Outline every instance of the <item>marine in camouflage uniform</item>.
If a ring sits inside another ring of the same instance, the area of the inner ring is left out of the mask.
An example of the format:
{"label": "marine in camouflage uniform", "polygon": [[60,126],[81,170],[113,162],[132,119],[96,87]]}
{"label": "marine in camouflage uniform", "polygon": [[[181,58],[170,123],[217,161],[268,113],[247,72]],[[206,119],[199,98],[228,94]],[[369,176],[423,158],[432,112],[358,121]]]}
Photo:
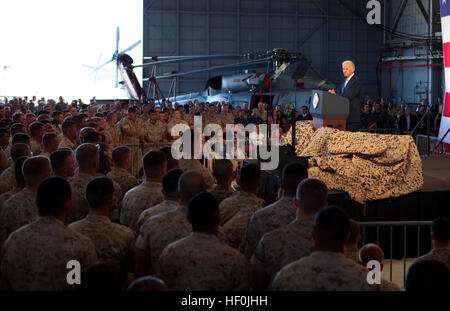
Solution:
{"label": "marine in camouflage uniform", "polygon": [[209,170],[197,159],[187,159],[181,158],[183,159],[179,159],[179,164],[181,169],[185,171],[190,170],[195,170],[199,172],[203,177],[205,183],[208,189],[210,189],[214,186],[215,182],[213,177]]}
{"label": "marine in camouflage uniform", "polygon": [[40,155],[42,153],[40,152],[44,150],[44,147],[42,143],[37,141],[33,139],[31,139],[31,152],[32,152],[34,156]]}
{"label": "marine in camouflage uniform", "polygon": [[86,268],[97,261],[96,249],[90,239],[80,234],[68,229],[63,222],[54,218],[40,217],[37,220],[30,224],[13,233],[5,243],[1,256],[1,273],[3,278],[7,280],[7,286],[14,291],[50,291],[75,290],[76,286],[67,284],[67,263],[72,260],[76,260],[80,262],[82,270]]}
{"label": "marine in camouflage uniform", "polygon": [[152,145],[145,145],[144,148],[144,154],[150,151],[155,150],[161,148],[158,144],[162,142],[162,141],[166,141],[166,135],[167,125],[162,122],[163,121],[157,120],[153,123],[150,119],[149,121],[145,122],[144,127],[146,136],[146,140]]}
{"label": "marine in camouflage uniform", "polygon": [[138,218],[143,211],[148,208],[160,203],[165,199],[162,193],[162,187],[161,183],[155,182],[144,181],[144,182],[128,191],[125,195],[122,202],[120,212],[120,220],[121,224],[130,227],[135,233],[137,230]]}
{"label": "marine in camouflage uniform", "polygon": [[415,262],[422,259],[433,259],[442,262],[450,269],[450,246],[445,247],[433,248],[429,253],[417,258]]}
{"label": "marine in camouflage uniform", "polygon": [[86,197],[86,189],[87,185],[95,176],[77,171],[76,170],[74,176],[70,177],[68,181],[69,181],[72,191],[72,209],[70,215],[68,219],[68,224],[82,219],[88,214],[88,203]]}
{"label": "marine in camouflage uniform", "polygon": [[[132,158],[131,173],[132,175],[137,176],[139,172],[142,167],[142,152],[140,146],[140,137],[139,132],[144,130],[141,125],[141,121],[137,119],[132,121],[129,117],[125,117],[120,123],[122,131],[123,137],[123,144],[129,147],[131,154]],[[138,131],[135,135],[130,135],[132,136],[126,134],[125,129],[129,129],[133,131]]]}
{"label": "marine in camouflage uniform", "polygon": [[14,231],[23,226],[32,222],[38,218],[38,209],[36,203],[36,192],[31,190],[27,188],[24,188],[18,192],[5,201],[1,210],[0,221],[2,225],[0,237],[4,237],[2,238],[5,239]]}
{"label": "marine in camouflage uniform", "polygon": [[345,247],[344,250],[344,254],[347,258],[352,260],[356,262],[360,261],[359,260],[359,249],[354,247],[348,247],[350,248]]}
{"label": "marine in camouflage uniform", "polygon": [[314,241],[312,235],[312,231],[313,223],[305,221],[295,220],[292,223],[269,232],[264,235],[257,245],[252,260],[253,265],[260,278],[267,281],[272,280],[277,272],[286,265],[303,257],[310,255],[314,248]]}
{"label": "marine in camouflage uniform", "polygon": [[255,194],[248,192],[243,191],[239,191],[232,196],[222,201],[219,206],[221,225],[223,225],[242,209],[249,205],[254,206],[262,207],[264,201],[256,196]]}
{"label": "marine in camouflage uniform", "polygon": [[296,217],[297,208],[294,202],[294,197],[282,196],[278,201],[255,212],[250,219],[247,228],[246,234],[245,253],[248,259],[250,258],[258,243],[264,234],[278,228],[291,223]]}
{"label": "marine in camouflage uniform", "polygon": [[369,291],[375,289],[368,284],[366,280],[369,271],[364,267],[346,258],[343,253],[326,251],[314,251],[310,256],[302,258],[282,268],[277,274],[270,288],[271,290],[304,291]]}
{"label": "marine in camouflage uniform", "polygon": [[143,224],[149,219],[154,216],[167,212],[175,210],[179,205],[177,201],[165,199],[165,200],[158,204],[146,209],[139,215],[137,228],[136,232],[140,232],[140,229]]}
{"label": "marine in camouflage uniform", "polygon": [[194,232],[185,238],[177,241],[171,244],[164,249],[159,261],[160,272],[159,276],[165,281],[169,289],[185,291],[198,290],[212,291],[243,290],[245,291],[250,290],[251,286],[250,280],[251,270],[247,261],[242,254],[221,242],[216,235]]}
{"label": "marine in camouflage uniform", "polygon": [[58,147],[58,149],[63,148],[69,148],[75,150],[77,146],[77,144],[76,142],[72,142],[70,139],[65,136],[63,136],[60,140]]}
{"label": "marine in camouflage uniform", "polygon": [[16,183],[15,174],[14,163],[12,163],[8,168],[4,170],[0,176],[0,192],[3,193],[9,191],[13,188]]}
{"label": "marine in camouflage uniform", "polygon": [[231,187],[227,187],[219,185],[216,185],[212,191],[211,189],[211,193],[215,198],[218,202],[219,204],[225,199],[232,196],[236,191]]}
{"label": "marine in camouflage uniform", "polygon": [[120,185],[120,187],[123,193],[125,193],[132,188],[138,185],[139,184],[138,180],[134,176],[129,173],[129,171],[121,167],[115,166],[113,166],[111,170],[107,175],[107,177],[111,178],[113,181]]}
{"label": "marine in camouflage uniform", "polygon": [[69,225],[68,228],[81,234],[89,238],[94,243],[97,253],[98,259],[109,265],[122,281],[126,275],[124,270],[132,271],[134,259],[134,252],[135,236],[132,230],[125,226],[113,223],[111,221],[108,217],[88,214],[85,218]]}
{"label": "marine in camouflage uniform", "polygon": [[120,143],[122,134],[121,131],[120,127],[117,125],[110,126],[112,125],[108,124],[104,130],[104,134],[106,139],[106,142],[110,144],[119,145]]}

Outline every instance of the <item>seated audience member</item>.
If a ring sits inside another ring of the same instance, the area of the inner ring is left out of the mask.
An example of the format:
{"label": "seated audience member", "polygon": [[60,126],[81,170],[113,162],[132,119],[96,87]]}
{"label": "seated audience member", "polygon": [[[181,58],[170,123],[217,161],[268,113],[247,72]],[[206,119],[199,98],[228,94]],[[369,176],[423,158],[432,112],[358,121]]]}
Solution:
{"label": "seated audience member", "polygon": [[257,164],[248,164],[241,169],[237,178],[237,183],[241,190],[237,192],[233,196],[223,200],[219,205],[219,210],[221,214],[221,225],[223,225],[227,222],[241,210],[248,206],[262,207],[264,201],[256,196],[261,186],[261,172]]}
{"label": "seated audience member", "polygon": [[43,149],[42,141],[44,133],[44,124],[40,122],[34,122],[30,124],[29,128],[29,132],[31,136],[31,152],[35,155],[40,155],[40,154]]}
{"label": "seated audience member", "polygon": [[30,157],[24,161],[22,169],[25,181],[25,187],[5,201],[3,205],[0,217],[0,222],[3,226],[2,230],[3,232],[2,236],[6,238],[14,231],[23,226],[32,222],[38,218],[38,209],[36,205],[36,193],[41,182],[51,176],[51,169],[49,159],[42,156]]}
{"label": "seated audience member", "polygon": [[215,198],[219,204],[225,199],[229,197],[235,193],[234,189],[231,186],[232,182],[234,178],[233,166],[232,162],[228,159],[223,159],[219,160],[215,160],[213,166],[213,176],[216,180],[217,184],[211,192],[211,193]]}
{"label": "seated audience member", "polygon": [[355,220],[351,219],[350,220],[350,227],[349,231],[350,233],[348,239],[345,244],[344,247],[344,253],[346,257],[358,263],[359,253],[358,245],[361,240],[360,226]]}
{"label": "seated audience member", "polygon": [[72,121],[67,120],[62,123],[62,130],[63,136],[60,141],[59,144],[58,148],[68,148],[75,149],[77,145],[77,128],[76,124]]}
{"label": "seated audience member", "polygon": [[361,113],[361,119],[360,117],[361,127],[363,129],[372,129],[376,128],[377,122],[376,124],[376,119],[375,119],[373,114],[372,113],[370,104],[366,104],[364,107],[364,112]]}
{"label": "seated audience member", "polygon": [[385,105],[383,105],[381,109],[382,110],[378,117],[377,121],[376,119],[377,124],[377,128],[384,129],[391,129],[395,127],[395,121],[393,117],[389,115],[388,111],[388,107]]}
{"label": "seated audience member", "polygon": [[313,220],[316,213],[327,205],[327,201],[328,191],[326,186],[322,181],[314,179],[305,179],[299,183],[297,189],[295,202],[296,210],[296,218],[290,223],[267,233],[263,235],[256,247],[252,261],[255,271],[255,286],[259,289],[265,289],[282,267],[303,257],[310,255],[313,250],[314,243],[312,234]]}
{"label": "seated audience member", "polygon": [[50,156],[50,160],[52,168],[53,174],[54,176],[58,176],[67,180],[74,175],[75,169],[75,162],[72,149],[68,148],[61,148],[53,152]]}
{"label": "seated audience member", "polygon": [[419,120],[417,119],[416,115],[412,114],[412,111],[411,106],[407,106],[404,114],[400,116],[399,123],[398,123],[400,134],[404,134],[407,135],[411,134],[411,132],[415,127],[417,124]]}
{"label": "seated audience member", "polygon": [[446,265],[442,262],[437,260],[431,259],[422,259],[418,260],[412,264],[408,271],[405,288],[406,291],[430,291],[439,292],[441,291],[446,292],[450,292],[450,274],[449,270]]}
{"label": "seated audience member", "polygon": [[289,163],[283,168],[280,181],[280,188],[283,194],[278,201],[255,212],[250,219],[246,233],[246,240],[245,253],[248,259],[250,258],[259,241],[264,234],[275,229],[288,224],[294,220],[297,212],[297,208],[294,202],[297,188],[300,182],[308,177],[307,169],[302,164],[295,162]]}
{"label": "seated audience member", "polygon": [[167,165],[166,171],[168,171],[174,168],[180,168],[180,165],[178,160],[174,158],[173,157],[171,151],[171,147],[167,146],[168,147],[163,147],[159,150],[162,151],[166,156],[166,161]]}
{"label": "seated audience member", "polygon": [[84,143],[88,143],[97,144],[101,142],[101,135],[98,133],[94,131],[89,131],[85,133],[83,134],[85,135],[81,136],[81,142]]}
{"label": "seated audience member", "polygon": [[313,119],[311,115],[308,110],[308,107],[304,105],[302,107],[302,114],[298,115],[298,118],[297,116],[296,121],[300,121],[313,120]]}
{"label": "seated audience member", "polygon": [[125,193],[132,188],[138,185],[138,180],[130,173],[131,161],[131,154],[130,149],[126,146],[121,146],[113,149],[112,153],[112,157],[113,165],[111,171],[106,175],[119,184],[123,192]]}
{"label": "seated audience member", "polygon": [[22,143],[26,144],[31,147],[31,138],[28,134],[24,133],[18,133],[14,135],[12,139],[12,145],[19,144],[17,143]]}
{"label": "seated audience member", "polygon": [[4,170],[0,176],[0,192],[3,193],[9,191],[14,187],[15,175],[14,166],[14,162],[20,157],[24,156],[29,157],[31,153],[29,145],[20,143],[12,146],[11,151],[11,158],[13,162],[8,168]]}
{"label": "seated audience member", "polygon": [[312,234],[314,241],[314,250],[310,256],[302,258],[283,267],[277,274],[271,286],[271,290],[310,291],[351,291],[374,290],[366,281],[368,271],[366,268],[348,259],[344,255],[344,245],[349,233],[350,220],[343,211],[336,207],[330,206],[317,212],[314,219],[314,225],[312,230]]}
{"label": "seated audience member", "polygon": [[175,210],[178,206],[177,191],[179,178],[183,174],[183,170],[178,168],[174,168],[165,173],[162,179],[162,192],[164,196],[164,200],[158,204],[148,208],[141,213],[138,220],[137,232],[139,232],[142,225],[150,218],[156,215]]}
{"label": "seated audience member", "polygon": [[75,157],[78,169],[73,176],[69,178],[69,182],[72,188],[72,208],[68,223],[83,219],[88,213],[88,203],[86,199],[86,187],[89,181],[96,177],[100,163],[98,149],[94,144],[82,144],[75,150]]}
{"label": "seated audience member", "polygon": [[152,276],[145,276],[137,279],[132,282],[129,286],[127,290],[132,292],[137,291],[137,292],[144,291],[167,291],[167,287],[163,280],[160,279]]}
{"label": "seated audience member", "polygon": [[122,202],[120,213],[120,220],[121,224],[128,226],[135,232],[137,231],[137,224],[140,214],[146,209],[162,202],[164,198],[162,192],[162,178],[165,173],[166,167],[166,158],[163,152],[156,150],[145,153],[143,160],[143,165],[145,177],[145,181],[128,191],[125,195]]}
{"label": "seated audience member", "polygon": [[13,233],[4,244],[1,263],[2,281],[9,289],[16,291],[50,291],[75,290],[76,286],[67,283],[68,273],[67,264],[76,259],[80,264],[82,270],[98,260],[94,245],[88,238],[69,229],[64,224],[70,212],[71,188],[68,182],[59,177],[52,177],[45,180],[40,184],[35,198],[37,207],[39,211],[39,217],[29,225],[21,228]]}
{"label": "seated audience member", "polygon": [[[358,262],[365,267],[370,268],[366,265],[371,261],[376,260],[380,265],[380,272],[383,270],[384,264],[383,265],[384,259],[384,253],[382,249],[378,245],[371,243],[365,245],[360,249],[358,257]],[[401,291],[400,287],[394,283],[388,281],[381,277],[380,281],[381,283],[376,286],[379,290],[384,291]]]}
{"label": "seated audience member", "polygon": [[45,133],[42,139],[42,142],[43,148],[41,151],[40,155],[45,156],[49,158],[52,152],[53,152],[58,149],[59,143],[56,133],[50,132],[52,133]]}
{"label": "seated audience member", "polygon": [[109,217],[114,201],[114,186],[112,180],[107,177],[96,177],[87,184],[86,192],[86,196],[89,206],[89,214],[83,219],[73,223],[68,226],[71,229],[90,238],[95,246],[99,260],[103,261],[110,269],[118,282],[123,283],[126,279],[126,271],[130,272],[134,271],[133,267],[134,253],[135,236],[132,230],[122,225],[118,224],[112,223]]}
{"label": "seated audience member", "polygon": [[426,259],[432,259],[437,260],[443,262],[450,270],[450,223],[448,219],[444,218],[438,218],[433,221],[431,227],[431,238],[433,249],[427,254],[415,260]]}
{"label": "seated audience member", "polygon": [[136,253],[135,276],[139,277],[148,274],[149,270],[151,275],[155,275],[158,270],[157,264],[160,256],[164,248],[171,243],[189,235],[192,229],[187,217],[188,210],[187,205],[189,200],[196,194],[207,189],[202,176],[198,171],[191,170],[181,174],[178,184],[177,194],[179,206],[175,210],[161,214],[150,218],[141,226],[138,238],[136,244]]}
{"label": "seated audience member", "polygon": [[193,233],[186,237],[170,244],[165,248],[159,260],[160,274],[161,278],[165,280],[169,289],[189,291],[196,290],[216,291],[245,290],[250,290],[250,267],[244,256],[236,250],[221,242],[218,238],[219,214],[217,201],[210,193],[202,192],[190,199],[188,206],[188,219],[192,226]]}

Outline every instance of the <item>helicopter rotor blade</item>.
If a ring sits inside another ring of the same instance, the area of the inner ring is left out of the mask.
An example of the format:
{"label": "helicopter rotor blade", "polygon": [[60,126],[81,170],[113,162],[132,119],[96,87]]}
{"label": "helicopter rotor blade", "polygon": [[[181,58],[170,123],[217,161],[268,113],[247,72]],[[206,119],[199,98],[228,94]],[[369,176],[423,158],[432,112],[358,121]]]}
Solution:
{"label": "helicopter rotor blade", "polygon": [[119,64],[117,59],[116,63],[116,67],[115,80],[115,88],[119,87],[118,86],[118,70]]}
{"label": "helicopter rotor blade", "polygon": [[119,53],[122,53],[120,54],[125,53],[133,49],[141,43],[141,40],[140,40],[136,42],[124,50]]}
{"label": "helicopter rotor blade", "polygon": [[108,64],[114,60],[115,59],[110,59],[112,60],[109,60],[105,63],[95,68],[94,67],[94,71],[96,71],[100,69]]}
{"label": "helicopter rotor blade", "polygon": [[159,61],[156,61],[139,65],[134,66],[134,68],[141,67],[159,65],[167,64],[184,62],[199,61],[211,60],[224,59],[242,59],[246,57],[239,55],[200,55],[198,56],[176,57],[176,58]]}
{"label": "helicopter rotor blade", "polygon": [[116,31],[116,54],[119,50],[119,46],[120,36],[120,31],[119,26],[117,26]]}

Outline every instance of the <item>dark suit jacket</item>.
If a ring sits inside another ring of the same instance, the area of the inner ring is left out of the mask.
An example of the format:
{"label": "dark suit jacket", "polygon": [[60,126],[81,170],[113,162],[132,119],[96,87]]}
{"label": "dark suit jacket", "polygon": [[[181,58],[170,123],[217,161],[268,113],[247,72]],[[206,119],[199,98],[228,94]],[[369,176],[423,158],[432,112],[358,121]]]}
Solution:
{"label": "dark suit jacket", "polygon": [[[398,125],[399,123],[399,126],[400,134],[404,134],[404,132],[408,130],[407,127],[406,115],[404,114],[400,117]],[[412,131],[417,124],[419,120],[418,119],[414,114],[411,114],[410,117],[410,126],[409,131]]]}
{"label": "dark suit jacket", "polygon": [[359,79],[355,73],[342,92],[342,88],[346,82],[344,81],[337,93],[349,99],[349,116],[347,119],[347,123],[360,123],[361,106],[360,101],[362,89],[361,83]]}
{"label": "dark suit jacket", "polygon": [[313,119],[310,113],[308,112],[304,118],[303,114],[301,114],[297,117],[296,121],[310,120],[314,120]]}

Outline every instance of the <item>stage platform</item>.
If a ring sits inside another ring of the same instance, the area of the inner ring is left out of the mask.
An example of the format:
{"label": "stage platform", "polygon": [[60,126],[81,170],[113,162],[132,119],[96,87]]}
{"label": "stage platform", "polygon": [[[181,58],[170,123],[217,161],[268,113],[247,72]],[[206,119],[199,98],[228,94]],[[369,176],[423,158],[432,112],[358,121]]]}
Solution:
{"label": "stage platform", "polygon": [[[377,221],[377,222],[390,221],[430,221],[438,217],[445,217],[450,219],[450,156],[435,156],[427,158],[422,158],[424,185],[422,190],[400,197],[373,201],[369,201],[364,206],[352,200],[347,193],[334,191],[329,194],[329,204],[336,204],[345,210],[350,217],[360,222]],[[419,245],[421,255],[427,252],[431,249],[430,231],[428,226],[419,230],[416,226],[405,228],[401,227],[393,227],[393,258],[402,258],[404,253],[404,233],[406,229],[407,243],[407,256],[413,258],[417,256],[417,249]],[[390,227],[380,228],[379,235],[379,243],[385,251],[385,255],[389,257],[390,242]],[[365,243],[377,241],[375,228],[370,228],[369,232],[366,232],[366,239]],[[420,235],[420,241],[417,240]]]}

